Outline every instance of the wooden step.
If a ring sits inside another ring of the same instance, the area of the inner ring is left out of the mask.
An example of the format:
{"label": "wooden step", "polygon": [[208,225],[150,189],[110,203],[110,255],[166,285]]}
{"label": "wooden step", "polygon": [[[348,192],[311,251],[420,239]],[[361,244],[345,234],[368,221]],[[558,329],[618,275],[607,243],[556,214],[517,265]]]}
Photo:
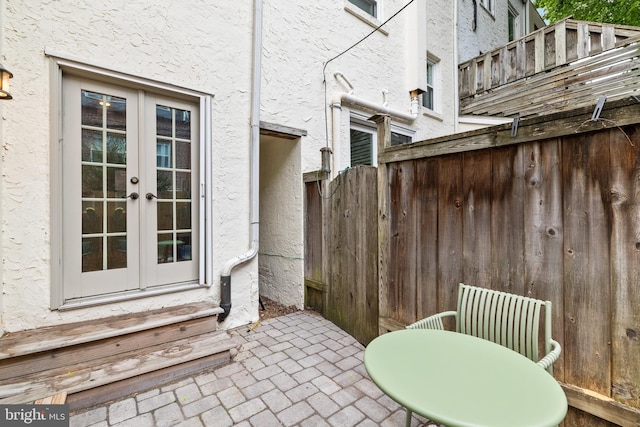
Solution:
{"label": "wooden step", "polygon": [[70,366],[82,364],[93,363],[106,355],[115,356],[161,343],[168,343],[180,339],[192,337],[214,332],[217,326],[217,318],[213,316],[200,318],[162,326],[99,340],[90,341],[72,346],[65,346],[57,349],[14,357],[0,361],[0,384],[5,383],[9,380],[44,371],[52,371],[60,368],[66,369]]}
{"label": "wooden step", "polygon": [[219,331],[212,335],[201,338],[186,338],[172,342],[170,346],[158,345],[113,356],[103,358],[98,362],[73,365],[73,371],[65,367],[24,376],[9,384],[4,383],[0,384],[0,404],[13,404],[28,403],[64,391],[69,395],[131,378],[168,367],[210,356],[217,353],[226,353],[235,346],[226,331]]}
{"label": "wooden step", "polygon": [[119,315],[107,318],[60,325],[6,334],[0,337],[0,360],[23,355],[52,350],[56,350],[61,348],[123,335],[199,318],[213,316],[222,313],[222,309],[209,303],[195,303],[174,307],[152,310],[141,313]]}
{"label": "wooden step", "polygon": [[67,393],[70,407],[77,409],[105,402],[138,391],[153,387],[202,370],[214,368],[230,362],[232,349],[237,345],[226,331],[217,331],[217,316],[222,310],[207,303],[198,303],[135,314],[122,315],[94,321],[88,321],[10,334],[0,337],[0,404],[28,403],[62,393]]}
{"label": "wooden step", "polygon": [[58,394],[41,399],[36,400],[33,404],[40,405],[59,405],[64,404],[66,403],[67,393],[65,392],[60,392]]}

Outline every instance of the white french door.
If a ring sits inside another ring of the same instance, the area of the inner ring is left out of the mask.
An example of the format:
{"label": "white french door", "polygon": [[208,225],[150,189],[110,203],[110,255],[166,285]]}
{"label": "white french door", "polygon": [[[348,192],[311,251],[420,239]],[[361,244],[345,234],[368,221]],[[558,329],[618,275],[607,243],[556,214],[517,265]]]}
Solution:
{"label": "white french door", "polygon": [[197,105],[137,90],[74,77],[63,78],[63,141],[62,145],[63,219],[63,296],[65,300],[130,291],[168,284],[196,282],[198,278],[198,223],[199,201],[198,120]]}

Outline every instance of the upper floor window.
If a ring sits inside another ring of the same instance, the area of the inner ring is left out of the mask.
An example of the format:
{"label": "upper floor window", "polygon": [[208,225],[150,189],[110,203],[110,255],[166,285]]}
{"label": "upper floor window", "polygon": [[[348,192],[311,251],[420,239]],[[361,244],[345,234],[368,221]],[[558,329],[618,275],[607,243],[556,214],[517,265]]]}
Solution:
{"label": "upper floor window", "polygon": [[508,40],[511,41],[518,39],[520,35],[519,14],[511,4],[509,4],[508,11]]}
{"label": "upper floor window", "polygon": [[430,58],[427,61],[427,84],[426,91],[422,95],[422,105],[426,108],[432,110],[436,109],[435,89],[436,73],[437,62]]}
{"label": "upper floor window", "polygon": [[378,16],[378,2],[375,0],[347,0],[351,3],[370,15],[377,18]]}
{"label": "upper floor window", "polygon": [[488,11],[493,13],[494,9],[494,0],[480,0],[481,5],[488,10]]}

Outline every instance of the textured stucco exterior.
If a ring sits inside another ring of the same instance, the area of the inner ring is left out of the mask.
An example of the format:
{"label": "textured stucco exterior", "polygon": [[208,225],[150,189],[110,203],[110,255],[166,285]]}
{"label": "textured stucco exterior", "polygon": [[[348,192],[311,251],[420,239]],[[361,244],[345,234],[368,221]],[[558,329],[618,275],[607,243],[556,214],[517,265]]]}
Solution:
{"label": "textured stucco exterior", "polygon": [[481,0],[458,0],[458,61],[463,62],[507,44],[509,42],[508,13],[510,7],[517,16],[517,27],[515,31],[515,40],[545,25],[538,13],[529,0],[494,0],[493,10],[489,10],[483,5]]}
{"label": "textured stucco exterior", "polygon": [[[403,0],[383,0],[382,5],[384,13],[379,20],[365,20],[347,0],[315,3],[294,3],[284,0],[265,1],[262,96],[261,100],[262,120],[307,130],[309,135],[303,139],[302,162],[303,173],[321,168],[320,148],[327,145],[334,151],[332,170],[336,173],[348,166],[349,119],[352,110],[369,116],[376,112],[343,105],[340,123],[340,140],[332,140],[333,125],[332,110],[328,109],[325,122],[325,109],[343,93],[350,89],[334,77],[334,73],[341,72],[352,85],[354,95],[378,104],[383,105],[383,91],[387,92],[388,108],[409,113],[410,105],[409,91],[418,83],[408,81],[408,67],[417,67],[419,61],[426,61],[426,49],[441,59],[439,81],[440,102],[436,119],[429,117],[422,108],[418,119],[408,126],[416,132],[415,140],[452,133],[454,129],[455,103],[453,97],[444,94],[454,94],[454,57],[450,54],[454,49],[454,7],[451,2],[441,1],[441,7],[427,8],[416,2],[384,27],[385,31],[376,33],[340,57],[328,63],[323,73],[325,63],[351,46],[407,3]],[[431,34],[438,33],[438,39],[426,39],[410,45],[406,40],[413,38],[407,32],[414,20],[422,22]],[[326,78],[326,100],[324,83]]]}
{"label": "textured stucco exterior", "polygon": [[[253,2],[166,1],[118,0],[106,3],[83,0],[35,1],[1,0],[2,63],[14,73],[11,91],[15,99],[2,105],[2,179],[1,183],[2,257],[0,308],[0,331],[10,332],[206,300],[220,302],[220,274],[228,260],[246,252],[250,246],[250,192],[251,96],[260,89],[260,121],[305,131],[290,139],[261,136],[260,211],[260,246],[257,258],[232,269],[232,311],[222,327],[233,327],[258,320],[258,293],[288,305],[303,306],[303,224],[304,208],[302,174],[321,168],[321,147],[332,148],[331,169],[334,177],[349,165],[349,131],[352,118],[366,119],[379,111],[391,111],[393,125],[418,141],[457,132],[457,59],[456,10],[472,0],[415,2],[379,30],[353,48],[348,49],[408,3],[404,0],[379,0],[381,15],[376,19],[369,17],[346,0],[315,2],[263,0],[261,78],[259,86],[252,81],[254,19]],[[51,56],[58,56],[141,79],[162,82],[212,96],[211,187],[211,280],[209,287],[65,311],[51,309],[52,290],[56,288],[56,224],[59,219],[54,207],[60,195],[54,184],[57,171],[51,155],[60,137],[55,125],[61,112]],[[426,58],[436,61],[434,110],[411,104],[410,90],[426,90]],[[360,101],[346,101],[346,93]]]}
{"label": "textured stucco exterior", "polygon": [[[250,130],[247,123],[251,90],[252,3],[248,2],[232,3],[190,0],[177,6],[175,2],[113,1],[3,1],[3,59],[14,74],[11,91],[15,98],[3,107],[3,156],[2,243],[4,255],[2,322],[5,331],[13,331],[168,306],[209,299],[219,300],[218,276],[222,265],[228,259],[248,249],[248,145]],[[51,200],[61,195],[50,192],[50,145],[55,136],[51,134],[51,122],[59,112],[51,95],[50,62],[44,51],[59,53],[82,61],[143,78],[166,82],[213,95],[213,221],[214,283],[208,288],[64,312],[50,310],[51,280]],[[240,267],[234,274],[234,317],[229,319],[229,325],[246,323],[257,317],[257,263]]]}
{"label": "textured stucco exterior", "polygon": [[303,307],[304,299],[304,289],[301,285],[304,272],[303,223],[304,209],[302,179],[300,174],[301,166],[301,144],[299,140],[289,140],[263,136],[261,140],[260,203],[260,239],[259,262],[259,281],[260,295],[287,306]]}

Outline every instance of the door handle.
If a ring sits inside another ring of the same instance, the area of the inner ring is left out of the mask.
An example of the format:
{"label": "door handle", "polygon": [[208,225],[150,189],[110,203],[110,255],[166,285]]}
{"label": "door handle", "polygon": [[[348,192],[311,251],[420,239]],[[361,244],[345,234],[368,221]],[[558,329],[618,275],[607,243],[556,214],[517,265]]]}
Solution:
{"label": "door handle", "polygon": [[135,200],[139,198],[139,194],[136,192],[132,192],[131,194],[123,198],[127,199],[125,198],[132,198],[130,199]]}
{"label": "door handle", "polygon": [[152,193],[151,192],[147,192],[145,196],[147,200],[151,200],[155,198],[157,199],[158,197]]}

